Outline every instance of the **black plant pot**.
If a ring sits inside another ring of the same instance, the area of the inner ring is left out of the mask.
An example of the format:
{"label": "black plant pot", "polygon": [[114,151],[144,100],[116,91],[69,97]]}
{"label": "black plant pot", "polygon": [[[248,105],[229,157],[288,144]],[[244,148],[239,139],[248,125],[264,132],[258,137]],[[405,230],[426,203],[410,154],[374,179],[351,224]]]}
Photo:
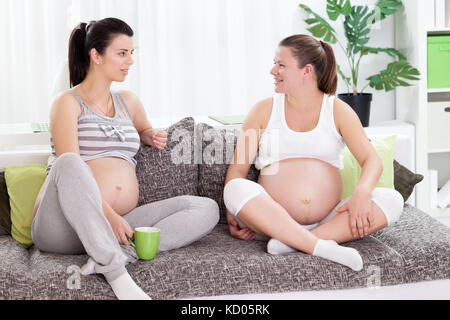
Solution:
{"label": "black plant pot", "polygon": [[352,94],[338,94],[338,98],[349,104],[352,108],[357,114],[364,128],[369,126],[370,113],[370,109],[372,98],[372,93],[363,93],[355,96]]}

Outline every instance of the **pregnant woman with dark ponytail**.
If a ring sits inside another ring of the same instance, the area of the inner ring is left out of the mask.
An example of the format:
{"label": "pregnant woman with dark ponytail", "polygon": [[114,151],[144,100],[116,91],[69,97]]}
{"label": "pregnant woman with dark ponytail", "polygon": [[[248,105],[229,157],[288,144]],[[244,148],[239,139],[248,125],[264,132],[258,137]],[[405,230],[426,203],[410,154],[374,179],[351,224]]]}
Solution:
{"label": "pregnant woman with dark ponytail", "polygon": [[161,229],[160,251],[166,251],[188,245],[209,233],[219,221],[219,206],[211,199],[192,196],[181,196],[152,203],[137,208],[139,188],[135,171],[136,163],[134,157],[140,146],[140,141],[161,150],[166,146],[167,133],[153,128],[147,118],[142,104],[135,94],[125,90],[111,91],[112,81],[123,82],[133,62],[133,30],[124,22],[114,17],[88,23],[82,23],[72,31],[69,46],[69,62],[71,89],[60,94],[52,105],[50,119],[53,152],[48,161],[47,177],[36,199],[33,215],[32,240],[40,250],[64,254],[88,254],[90,258],[82,268],[82,274],[102,273],[119,299],[150,299],[148,295],[133,282],[124,265],[134,259],[120,246],[129,245],[127,238],[132,238],[134,227],[153,226]]}

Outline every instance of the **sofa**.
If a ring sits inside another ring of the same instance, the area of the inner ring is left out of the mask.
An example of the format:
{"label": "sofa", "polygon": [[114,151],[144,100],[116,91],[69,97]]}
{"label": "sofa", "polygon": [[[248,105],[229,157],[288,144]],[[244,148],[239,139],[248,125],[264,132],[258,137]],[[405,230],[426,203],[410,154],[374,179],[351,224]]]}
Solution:
{"label": "sofa", "polygon": [[[169,137],[167,147],[161,151],[143,144],[136,156],[137,164],[136,171],[140,187],[139,205],[185,194],[209,197],[218,203],[221,215],[219,223],[207,236],[189,246],[167,252],[159,252],[154,260],[138,260],[127,265],[127,270],[138,285],[154,299],[164,300],[237,295],[249,297],[249,294],[303,292],[360,288],[392,286],[450,279],[450,229],[424,212],[406,203],[403,213],[396,223],[372,235],[342,244],[356,249],[361,254],[364,264],[363,270],[356,272],[339,264],[300,252],[281,255],[271,255],[266,252],[266,243],[262,241],[246,241],[233,238],[229,233],[222,196],[226,170],[232,158],[238,130],[218,129],[202,123],[195,123],[194,118],[186,118],[168,128]],[[88,259],[87,255],[60,255],[41,251],[34,245],[26,249],[8,234],[0,236],[0,299],[117,299],[102,275],[98,274],[84,276],[80,275],[80,268]],[[421,179],[399,181],[395,185],[410,194],[414,185]],[[256,181],[260,172],[252,165],[247,178]],[[399,174],[407,169],[396,163],[395,173]],[[134,250],[129,246],[122,246],[123,250]],[[411,177],[418,177],[413,173],[409,172]]]}

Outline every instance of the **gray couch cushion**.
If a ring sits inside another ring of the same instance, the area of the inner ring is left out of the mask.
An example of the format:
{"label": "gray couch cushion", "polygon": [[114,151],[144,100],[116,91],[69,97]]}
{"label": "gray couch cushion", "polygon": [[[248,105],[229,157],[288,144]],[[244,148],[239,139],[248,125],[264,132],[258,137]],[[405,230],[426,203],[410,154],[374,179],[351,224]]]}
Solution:
{"label": "gray couch cushion", "polygon": [[[359,250],[364,262],[364,269],[358,272],[329,261],[302,253],[296,253],[274,256],[266,253],[264,242],[238,240],[230,236],[226,225],[220,224],[208,235],[190,246],[167,252],[159,253],[153,261],[138,261],[126,266],[133,279],[154,299],[174,299],[201,296],[271,292],[284,292],[306,290],[327,290],[364,287],[376,285],[385,286],[419,281],[450,278],[450,229],[416,208],[406,205],[403,214],[396,223],[371,236],[344,244]],[[79,276],[75,271],[87,261],[87,255],[67,256],[41,252],[33,246],[28,252],[9,236],[0,236],[0,298],[11,299],[116,299],[102,275]]]}
{"label": "gray couch cushion", "polygon": [[139,184],[139,199],[138,206],[157,201],[181,195],[198,195],[198,166],[194,161],[194,128],[195,126],[193,118],[185,118],[166,129],[168,136],[168,141],[165,149],[159,150],[153,147],[142,144],[135,158],[137,162],[136,173]]}
{"label": "gray couch cushion", "polygon": [[[220,212],[220,218],[219,223],[227,223],[226,218],[226,208],[223,199],[223,191],[226,174],[229,165],[233,159],[233,155],[240,129],[235,129],[215,128],[204,123],[200,123],[196,125],[197,144],[196,157],[199,164],[198,189],[199,196],[209,197],[214,200],[219,204]],[[246,179],[257,181],[259,172],[252,163]]]}
{"label": "gray couch cushion", "polygon": [[409,205],[405,205],[403,217],[393,225],[380,231],[374,235],[377,239],[396,251],[402,257],[404,264],[405,282],[412,282],[450,278],[450,229],[435,219],[424,213],[418,209]]}

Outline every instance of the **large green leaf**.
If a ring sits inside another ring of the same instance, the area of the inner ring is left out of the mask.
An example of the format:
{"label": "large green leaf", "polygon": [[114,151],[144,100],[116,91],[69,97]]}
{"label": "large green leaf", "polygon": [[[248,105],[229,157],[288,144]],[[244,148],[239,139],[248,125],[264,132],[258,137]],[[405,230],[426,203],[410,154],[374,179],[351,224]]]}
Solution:
{"label": "large green leaf", "polygon": [[346,76],[345,75],[342,71],[339,65],[337,63],[336,67],[337,65],[337,71],[338,73],[348,86],[350,86],[350,84],[351,78]]}
{"label": "large green leaf", "polygon": [[347,50],[349,55],[353,55],[358,53],[369,41],[369,34],[371,30],[370,26],[367,24],[367,20],[372,14],[367,6],[354,6],[350,14],[346,18],[344,22],[344,27],[346,38],[347,36],[348,44]]}
{"label": "large green leaf", "polygon": [[376,14],[380,20],[382,20],[386,18],[386,16],[394,14],[398,9],[398,7],[402,5],[402,1],[400,0],[379,0],[376,5],[376,6],[380,12],[378,13],[380,14]]}
{"label": "large green leaf", "polygon": [[317,38],[321,38],[325,41],[333,44],[337,42],[336,32],[332,26],[328,22],[313,11],[306,5],[300,4],[299,6],[309,14],[313,16],[313,18],[309,18],[304,21],[312,27],[306,29],[311,32],[313,36]]}
{"label": "large green leaf", "polygon": [[392,57],[392,58],[396,58],[399,60],[406,60],[406,58],[402,53],[397,50],[393,48],[377,48],[365,46],[361,48],[361,56],[363,56],[369,54],[377,54],[381,52],[385,53]]}
{"label": "large green leaf", "polygon": [[418,76],[420,75],[420,72],[409,64],[406,60],[399,60],[401,61],[396,61],[389,64],[386,69],[377,74],[367,78],[370,82],[369,81],[369,86],[378,90],[383,90],[388,91],[392,90],[396,87],[401,86],[408,86],[412,85],[408,83],[404,80],[419,80]]}
{"label": "large green leaf", "polygon": [[349,15],[351,11],[351,7],[350,0],[327,0],[327,12],[328,16],[332,21],[336,21],[340,14],[344,15],[345,16]]}

